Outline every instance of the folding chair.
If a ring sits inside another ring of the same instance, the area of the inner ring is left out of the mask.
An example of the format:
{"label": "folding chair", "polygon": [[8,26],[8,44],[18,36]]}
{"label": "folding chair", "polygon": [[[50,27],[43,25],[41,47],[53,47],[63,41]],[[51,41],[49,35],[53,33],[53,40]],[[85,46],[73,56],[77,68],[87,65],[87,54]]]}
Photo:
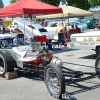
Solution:
{"label": "folding chair", "polygon": [[46,42],[48,45],[49,41],[46,37],[46,35],[42,35],[44,36],[36,36],[36,42],[41,42],[41,46],[43,42]]}
{"label": "folding chair", "polygon": [[24,38],[24,34],[17,34],[15,38],[16,40],[16,45],[25,45],[26,44],[27,45],[31,43],[27,43]]}
{"label": "folding chair", "polygon": [[41,46],[46,45],[48,50],[52,50],[52,44],[51,46],[50,42],[46,37],[46,35],[42,35],[44,36],[36,36],[36,40],[35,38],[36,42],[40,42],[41,44]]}
{"label": "folding chair", "polygon": [[57,47],[56,46],[57,44],[58,47],[62,47],[63,44],[64,46],[64,33],[58,33],[58,40],[56,40],[53,42],[51,41],[53,48]]}

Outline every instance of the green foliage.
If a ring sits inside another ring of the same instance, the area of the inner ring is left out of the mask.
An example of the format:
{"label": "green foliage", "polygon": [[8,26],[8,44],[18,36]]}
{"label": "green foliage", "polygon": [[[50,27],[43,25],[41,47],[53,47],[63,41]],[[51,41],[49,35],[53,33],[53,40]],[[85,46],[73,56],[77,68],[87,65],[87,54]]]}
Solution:
{"label": "green foliage", "polygon": [[90,8],[90,4],[89,4],[88,0],[69,0],[69,5],[71,5],[82,9],[87,10]]}
{"label": "green foliage", "polygon": [[16,2],[20,0],[10,0],[10,4],[15,3]]}
{"label": "green foliage", "polygon": [[[77,7],[82,9],[87,10],[91,7],[96,7],[100,6],[100,0],[39,0],[40,1],[53,5],[58,6],[60,2],[60,1],[63,3],[61,4],[66,4],[66,1],[68,5]],[[15,3],[16,2],[20,0],[10,0],[10,4]],[[2,2],[2,0],[0,0],[0,8],[4,7],[4,6]]]}
{"label": "green foliage", "polygon": [[64,3],[62,4],[66,4],[66,1],[68,5],[80,8],[86,10],[88,10],[90,8],[90,4],[89,4],[88,0],[60,0]]}
{"label": "green foliage", "polygon": [[90,6],[92,7],[96,7],[100,6],[100,0],[89,0]]}
{"label": "green foliage", "polygon": [[58,6],[61,0],[38,0],[52,5]]}
{"label": "green foliage", "polygon": [[[40,1],[53,5],[58,6],[60,2],[60,0],[37,0]],[[14,3],[20,0],[10,0],[10,4]]]}

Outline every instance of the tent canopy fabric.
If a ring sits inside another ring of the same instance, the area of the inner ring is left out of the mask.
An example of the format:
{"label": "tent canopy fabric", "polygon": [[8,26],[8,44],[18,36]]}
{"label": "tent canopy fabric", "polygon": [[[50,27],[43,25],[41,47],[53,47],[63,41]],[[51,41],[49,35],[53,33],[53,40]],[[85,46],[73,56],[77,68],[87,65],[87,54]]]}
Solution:
{"label": "tent canopy fabric", "polygon": [[0,17],[11,16],[17,15],[28,14],[49,14],[62,13],[62,9],[59,7],[58,7],[48,4],[35,0],[21,0],[15,3],[5,7],[1,9],[0,10]]}
{"label": "tent canopy fabric", "polygon": [[36,19],[40,19],[51,18],[56,18],[67,17],[71,17],[84,16],[92,15],[92,12],[90,12],[83,10],[82,9],[71,6],[70,6],[63,5],[59,7],[62,8],[63,14],[61,13],[57,14],[53,14],[47,15],[36,16]]}

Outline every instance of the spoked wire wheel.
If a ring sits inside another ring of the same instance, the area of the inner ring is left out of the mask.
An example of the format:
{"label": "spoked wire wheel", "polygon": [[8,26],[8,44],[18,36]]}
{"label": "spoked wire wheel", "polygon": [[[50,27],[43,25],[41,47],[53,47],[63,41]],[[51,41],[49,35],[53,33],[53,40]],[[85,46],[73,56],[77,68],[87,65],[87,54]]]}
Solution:
{"label": "spoked wire wheel", "polygon": [[96,73],[99,75],[97,75],[100,80],[100,56],[98,56],[95,62],[95,67]]}
{"label": "spoked wire wheel", "polygon": [[66,93],[65,92],[65,80],[62,73],[61,69],[57,66],[53,64],[49,64],[49,66],[48,64],[45,70],[45,74],[44,77],[45,79],[45,83],[47,87],[48,90],[53,97],[58,98],[62,98],[62,94]]}

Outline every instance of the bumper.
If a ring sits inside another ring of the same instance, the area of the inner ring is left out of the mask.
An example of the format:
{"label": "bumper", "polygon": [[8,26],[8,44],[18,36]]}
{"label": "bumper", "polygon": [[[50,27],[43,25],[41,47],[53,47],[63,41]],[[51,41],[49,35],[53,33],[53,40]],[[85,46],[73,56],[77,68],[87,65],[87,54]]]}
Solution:
{"label": "bumper", "polygon": [[73,42],[70,42],[70,48],[75,48],[75,46]]}

